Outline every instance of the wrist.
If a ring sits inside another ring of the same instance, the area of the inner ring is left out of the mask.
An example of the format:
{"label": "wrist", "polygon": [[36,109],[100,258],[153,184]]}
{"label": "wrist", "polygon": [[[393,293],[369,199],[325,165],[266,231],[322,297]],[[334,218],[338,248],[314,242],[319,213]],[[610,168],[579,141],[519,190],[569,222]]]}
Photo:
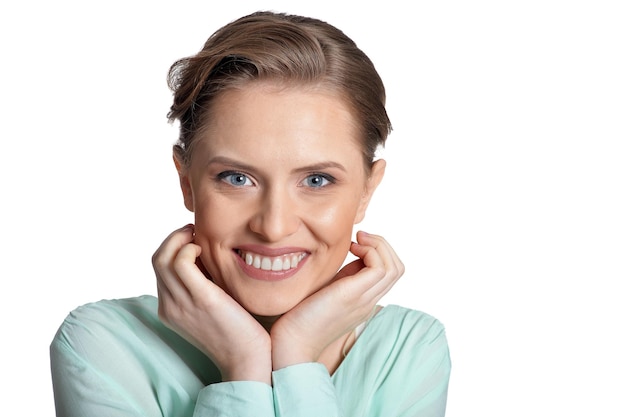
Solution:
{"label": "wrist", "polygon": [[243,351],[235,352],[231,350],[229,355],[224,366],[220,368],[223,382],[242,381],[256,381],[265,383],[271,385],[272,360],[271,353],[271,342],[269,337],[266,337],[265,342],[258,346],[253,347],[249,346],[252,351]]}
{"label": "wrist", "polygon": [[271,385],[271,377],[272,367],[270,355],[269,354],[264,358],[251,358],[247,360],[240,360],[222,371],[222,382],[245,381],[253,381],[262,382]]}
{"label": "wrist", "polygon": [[274,371],[285,368],[289,366],[304,363],[316,362],[319,358],[320,354],[313,349],[298,345],[294,340],[288,340],[283,342],[272,337],[272,368]]}

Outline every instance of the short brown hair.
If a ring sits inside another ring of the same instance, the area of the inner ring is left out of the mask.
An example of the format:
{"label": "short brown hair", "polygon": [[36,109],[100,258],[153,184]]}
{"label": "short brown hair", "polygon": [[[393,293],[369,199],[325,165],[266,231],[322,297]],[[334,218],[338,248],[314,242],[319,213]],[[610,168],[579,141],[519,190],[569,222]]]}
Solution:
{"label": "short brown hair", "polygon": [[385,91],[383,83],[372,62],[356,45],[350,38],[337,28],[321,20],[300,16],[269,12],[257,12],[238,19],[224,26],[209,37],[201,51],[193,56],[178,60],[171,67],[168,74],[168,84],[175,96],[168,115],[170,122],[178,120],[180,124],[180,136],[173,149],[184,163],[189,163],[195,137],[201,127],[207,122],[208,112],[214,99],[222,92],[228,89],[241,87],[250,82],[271,80],[299,85],[317,85],[337,93],[350,106],[362,133],[363,155],[368,167],[374,159],[378,146],[383,146],[392,128],[385,108]]}

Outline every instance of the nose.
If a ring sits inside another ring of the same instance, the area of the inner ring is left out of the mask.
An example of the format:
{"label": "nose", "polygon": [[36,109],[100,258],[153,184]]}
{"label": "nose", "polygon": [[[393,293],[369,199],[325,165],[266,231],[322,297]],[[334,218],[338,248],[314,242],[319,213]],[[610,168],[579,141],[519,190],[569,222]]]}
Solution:
{"label": "nose", "polygon": [[286,237],[296,232],[300,224],[300,219],[297,213],[297,205],[293,196],[289,195],[289,191],[277,189],[271,189],[262,194],[259,199],[257,210],[250,220],[249,225],[250,229],[256,234],[262,237],[264,241],[273,242],[277,242]]}

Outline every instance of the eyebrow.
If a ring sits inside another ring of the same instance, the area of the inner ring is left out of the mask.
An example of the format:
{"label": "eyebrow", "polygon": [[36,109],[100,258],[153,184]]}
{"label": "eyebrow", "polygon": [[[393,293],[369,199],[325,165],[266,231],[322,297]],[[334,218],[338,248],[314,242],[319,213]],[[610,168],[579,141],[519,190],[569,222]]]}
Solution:
{"label": "eyebrow", "polygon": [[[252,171],[256,170],[254,166],[225,156],[217,156],[207,160],[206,166],[213,164],[220,164],[229,165],[243,170]],[[324,170],[330,168],[335,168],[347,173],[347,169],[340,163],[333,161],[325,161],[297,168],[294,172],[308,172]]]}

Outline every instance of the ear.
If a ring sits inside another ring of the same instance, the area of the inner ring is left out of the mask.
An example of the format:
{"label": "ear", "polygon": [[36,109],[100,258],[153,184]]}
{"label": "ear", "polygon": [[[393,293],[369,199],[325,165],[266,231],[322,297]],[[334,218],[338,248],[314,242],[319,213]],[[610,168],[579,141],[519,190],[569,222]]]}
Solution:
{"label": "ear", "polygon": [[180,186],[183,194],[184,202],[185,206],[189,211],[194,212],[193,195],[189,177],[189,173],[187,167],[176,152],[174,152],[173,157],[174,163],[179,176]]}
{"label": "ear", "polygon": [[363,219],[370,201],[376,189],[382,180],[383,179],[386,165],[386,160],[380,159],[373,163],[369,178],[367,179],[365,191],[361,199],[355,219],[354,224],[360,223]]}

